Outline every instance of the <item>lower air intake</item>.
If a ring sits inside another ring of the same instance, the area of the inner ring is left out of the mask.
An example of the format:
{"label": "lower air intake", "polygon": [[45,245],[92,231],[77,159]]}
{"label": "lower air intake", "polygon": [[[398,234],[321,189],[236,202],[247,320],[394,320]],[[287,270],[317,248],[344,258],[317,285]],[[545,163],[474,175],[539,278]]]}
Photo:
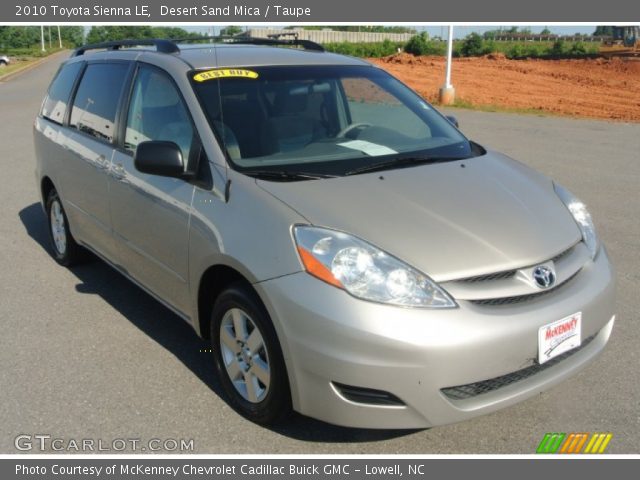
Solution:
{"label": "lower air intake", "polygon": [[524,369],[491,379],[474,383],[441,389],[443,394],[452,400],[463,400],[494,391],[517,382],[528,378],[556,365],[560,362],[587,346],[595,337],[594,335],[582,341],[580,347],[569,351],[550,360],[543,364],[535,364]]}
{"label": "lower air intake", "polygon": [[357,403],[372,405],[389,406],[404,406],[405,404],[396,396],[388,392],[372,389],[347,385],[335,382],[332,382],[333,385],[342,396],[348,400]]}

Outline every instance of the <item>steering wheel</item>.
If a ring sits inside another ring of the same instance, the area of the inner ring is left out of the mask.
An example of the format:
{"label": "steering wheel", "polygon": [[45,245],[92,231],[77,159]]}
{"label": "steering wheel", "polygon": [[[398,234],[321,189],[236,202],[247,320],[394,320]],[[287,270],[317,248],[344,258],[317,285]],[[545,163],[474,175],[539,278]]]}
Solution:
{"label": "steering wheel", "polygon": [[336,136],[336,138],[341,138],[346,137],[348,133],[349,133],[353,130],[360,128],[367,128],[372,126],[372,124],[363,122],[358,122],[360,123],[356,123],[349,125],[340,131]]}

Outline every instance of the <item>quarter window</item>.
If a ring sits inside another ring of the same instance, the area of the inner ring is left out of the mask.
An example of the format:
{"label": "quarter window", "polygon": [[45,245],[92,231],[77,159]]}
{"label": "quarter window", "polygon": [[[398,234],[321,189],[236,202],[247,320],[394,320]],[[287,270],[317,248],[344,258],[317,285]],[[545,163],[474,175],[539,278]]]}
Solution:
{"label": "quarter window", "polygon": [[81,131],[100,139],[111,142],[115,133],[115,122],[117,108],[129,65],[122,63],[97,63],[88,65],[81,80],[75,97],[71,114],[70,125]]}
{"label": "quarter window", "polygon": [[153,140],[174,142],[181,149],[183,160],[188,161],[194,137],[194,131],[188,111],[176,88],[170,78],[155,68],[141,67],[135,81],[128,114],[125,138],[125,148],[133,153],[140,142]]}
{"label": "quarter window", "polygon": [[42,116],[59,124],[63,123],[64,118],[71,91],[78,74],[83,64],[82,61],[65,65],[61,68],[51,85],[42,107]]}

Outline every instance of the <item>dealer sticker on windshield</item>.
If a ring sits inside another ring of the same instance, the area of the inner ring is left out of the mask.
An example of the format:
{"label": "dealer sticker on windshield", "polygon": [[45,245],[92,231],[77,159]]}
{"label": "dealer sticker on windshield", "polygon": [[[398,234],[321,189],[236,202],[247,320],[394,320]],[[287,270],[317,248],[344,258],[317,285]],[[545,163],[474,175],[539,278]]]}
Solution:
{"label": "dealer sticker on windshield", "polygon": [[542,364],[559,355],[580,346],[581,342],[581,311],[577,313],[541,327],[538,333],[538,362]]}
{"label": "dealer sticker on windshield", "polygon": [[392,149],[385,146],[362,140],[354,140],[351,141],[340,143],[337,145],[347,148],[360,151],[365,154],[369,156],[380,156],[393,154],[398,153]]}
{"label": "dealer sticker on windshield", "polygon": [[223,78],[242,78],[257,79],[259,75],[255,71],[244,69],[215,69],[197,73],[192,79],[198,82],[202,82],[208,80]]}

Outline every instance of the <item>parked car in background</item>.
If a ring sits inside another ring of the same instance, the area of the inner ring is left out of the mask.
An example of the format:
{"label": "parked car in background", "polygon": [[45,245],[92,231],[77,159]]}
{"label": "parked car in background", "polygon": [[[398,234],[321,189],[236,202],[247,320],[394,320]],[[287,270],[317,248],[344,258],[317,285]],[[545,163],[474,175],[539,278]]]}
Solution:
{"label": "parked car in background", "polygon": [[114,42],[82,47],[58,70],[35,122],[36,174],[56,262],[72,267],[88,248],[176,313],[212,344],[215,367],[230,405],[251,420],[266,424],[283,419],[291,409],[328,422],[354,427],[417,428],[455,422],[500,409],[535,395],[580,371],[604,349],[613,328],[615,287],[612,267],[585,205],[563,187],[513,159],[471,141],[436,109],[387,72],[359,59],[328,53],[312,42],[237,38],[214,44],[178,45],[167,40]]}

